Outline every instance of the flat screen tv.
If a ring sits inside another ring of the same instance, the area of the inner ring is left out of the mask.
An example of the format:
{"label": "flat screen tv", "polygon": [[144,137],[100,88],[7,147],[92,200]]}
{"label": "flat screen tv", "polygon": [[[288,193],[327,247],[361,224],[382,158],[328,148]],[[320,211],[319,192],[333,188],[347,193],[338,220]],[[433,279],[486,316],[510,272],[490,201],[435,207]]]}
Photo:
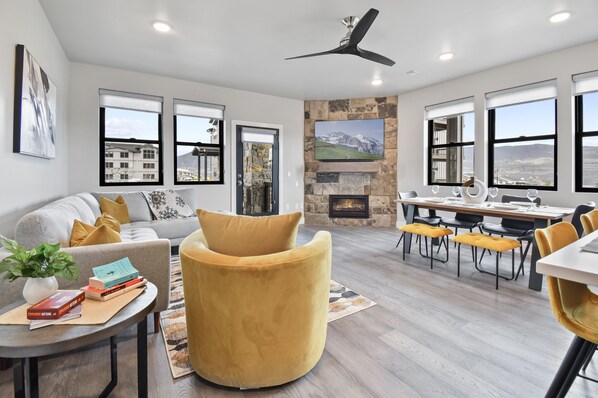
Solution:
{"label": "flat screen tv", "polygon": [[323,161],[374,161],[384,159],[384,119],[370,119],[366,120],[322,121],[315,121],[315,159]]}

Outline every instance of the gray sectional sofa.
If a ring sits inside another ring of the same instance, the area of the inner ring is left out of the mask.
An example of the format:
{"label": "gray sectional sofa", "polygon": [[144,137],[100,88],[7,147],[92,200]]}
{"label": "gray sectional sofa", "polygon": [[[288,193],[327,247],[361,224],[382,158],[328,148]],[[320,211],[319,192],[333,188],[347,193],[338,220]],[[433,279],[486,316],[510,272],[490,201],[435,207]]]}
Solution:
{"label": "gray sectional sofa", "polygon": [[[159,312],[166,309],[169,303],[170,281],[170,260],[171,246],[177,246],[185,237],[200,228],[196,216],[171,220],[154,220],[148,204],[141,192],[103,192],[81,193],[69,196],[51,203],[23,216],[15,226],[15,240],[20,244],[30,248],[45,242],[59,242],[66,252],[71,254],[81,269],[80,277],[75,281],[59,280],[60,289],[76,288],[86,285],[93,267],[128,257],[141,274],[158,287],[158,297],[154,311]],[[75,218],[93,225],[97,217],[101,215],[99,200],[101,196],[114,199],[121,194],[128,206],[131,223],[121,225],[121,237],[124,242],[100,245],[69,247],[72,226]],[[25,279],[12,282],[0,281],[0,308],[22,298],[22,290]],[[194,211],[197,207],[197,197],[194,189],[175,190]],[[1,252],[0,260],[10,253]]]}

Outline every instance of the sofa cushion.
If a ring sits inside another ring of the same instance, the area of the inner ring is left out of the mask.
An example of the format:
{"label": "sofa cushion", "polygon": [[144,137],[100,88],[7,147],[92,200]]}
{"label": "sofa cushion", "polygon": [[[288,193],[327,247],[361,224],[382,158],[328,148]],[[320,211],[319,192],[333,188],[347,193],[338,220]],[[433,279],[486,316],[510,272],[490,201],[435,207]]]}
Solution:
{"label": "sofa cushion", "polygon": [[51,203],[23,216],[17,223],[15,227],[15,240],[20,244],[28,248],[32,248],[44,243],[59,243],[64,247],[68,247],[70,242],[72,227],[75,219],[78,219],[88,224],[93,224],[96,217],[83,198],[76,196],[69,196]]}
{"label": "sofa cushion", "polygon": [[301,213],[299,212],[289,214],[263,217],[255,217],[231,215],[209,212],[198,208],[197,213],[200,225],[210,250],[223,254],[242,257],[263,255],[276,253],[292,249],[295,244]]}
{"label": "sofa cushion", "polygon": [[166,220],[189,217],[194,214],[190,207],[186,204],[184,200],[178,193],[171,189],[163,189],[146,192],[142,190],[142,193],[146,199],[154,218],[160,220]]}
{"label": "sofa cushion", "polygon": [[140,191],[133,191],[131,192],[93,192],[91,193],[96,199],[99,202],[102,196],[112,200],[115,200],[119,195],[123,197],[127,205],[129,212],[129,217],[131,222],[144,221],[149,221],[153,219],[148,205],[144,197]]}
{"label": "sofa cushion", "polygon": [[101,212],[98,199],[97,199],[91,194],[87,192],[83,192],[75,195],[76,196],[80,198],[89,206],[93,213],[95,218],[99,217],[101,214]]}
{"label": "sofa cushion", "polygon": [[192,217],[193,216],[195,216],[195,211],[199,206],[198,207],[197,193],[195,189],[193,188],[185,188],[183,189],[175,189],[175,192],[179,194],[185,202],[193,211]]}
{"label": "sofa cushion", "polygon": [[[196,216],[186,218],[167,220],[155,220],[148,222],[144,222],[132,223],[130,229],[136,228],[150,228],[156,232],[158,238],[163,238],[172,240],[185,237],[199,229],[199,224]],[[129,229],[127,226],[123,226],[123,229]]]}
{"label": "sofa cushion", "polygon": [[156,233],[153,229],[149,228],[124,228],[121,232],[121,238],[123,242],[129,242],[146,241],[158,239],[158,237]]}
{"label": "sofa cushion", "polygon": [[131,222],[129,215],[127,203],[120,194],[114,201],[105,197],[100,197],[100,206],[102,213],[106,213],[117,219],[121,224],[127,224]]}
{"label": "sofa cushion", "polygon": [[121,229],[121,225],[119,221],[113,217],[108,214],[104,213],[96,219],[95,226],[98,227],[102,225],[105,225],[117,232],[120,233]]}
{"label": "sofa cushion", "polygon": [[122,242],[122,240],[119,233],[106,225],[101,225],[97,227],[84,223],[78,220],[74,220],[71,237],[71,241],[70,243],[71,247],[115,243]]}

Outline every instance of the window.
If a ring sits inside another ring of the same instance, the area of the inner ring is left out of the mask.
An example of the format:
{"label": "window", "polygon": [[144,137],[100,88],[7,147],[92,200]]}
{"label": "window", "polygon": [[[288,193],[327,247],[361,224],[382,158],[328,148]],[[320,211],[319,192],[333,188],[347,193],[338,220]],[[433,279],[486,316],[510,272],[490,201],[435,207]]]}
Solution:
{"label": "window", "polygon": [[106,169],[111,168],[113,168],[113,162],[106,162],[105,167]]}
{"label": "window", "polygon": [[106,181],[112,180],[114,178],[113,175],[114,174],[106,174],[105,177]]}
{"label": "window", "polygon": [[575,101],[575,190],[579,192],[598,192],[598,71],[573,76]]}
{"label": "window", "polygon": [[143,168],[146,169],[151,169],[155,168],[155,164],[153,163],[143,163]]}
{"label": "window", "polygon": [[428,121],[428,185],[460,185],[473,176],[474,142],[475,133],[474,124],[474,106],[473,97],[466,98],[426,107],[426,117]]}
{"label": "window", "polygon": [[547,81],[486,94],[486,101],[488,112],[489,142],[488,154],[489,186],[512,188],[534,188],[546,190],[557,190],[557,179],[556,80]]}
{"label": "window", "polygon": [[[163,97],[136,94],[100,89],[99,93],[100,97],[100,185],[163,185],[162,140],[162,113]],[[144,159],[152,159],[153,168],[158,171],[151,180],[144,178],[143,170],[140,166]],[[128,161],[119,163],[119,169],[115,169],[104,159],[114,157],[113,153]],[[107,179],[106,174],[113,174],[113,178]]]}
{"label": "window", "polygon": [[143,152],[143,159],[155,159],[155,150],[151,149],[144,149]]}
{"label": "window", "polygon": [[174,99],[174,124],[175,146],[175,184],[224,184],[224,177],[223,141],[224,137],[224,106],[183,100]]}
{"label": "window", "polygon": [[143,179],[146,180],[154,180],[155,178],[155,174],[143,174]]}

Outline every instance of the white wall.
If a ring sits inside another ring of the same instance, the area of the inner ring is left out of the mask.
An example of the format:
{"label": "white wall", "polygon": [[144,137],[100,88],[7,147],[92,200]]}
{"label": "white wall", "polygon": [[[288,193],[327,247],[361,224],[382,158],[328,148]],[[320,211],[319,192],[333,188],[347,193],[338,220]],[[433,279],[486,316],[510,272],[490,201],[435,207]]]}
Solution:
{"label": "white wall", "polygon": [[232,182],[231,155],[234,156],[235,132],[231,130],[232,120],[239,120],[280,125],[284,127],[281,133],[282,148],[281,157],[280,189],[283,202],[280,206],[281,213],[292,211],[297,207],[302,208],[303,200],[303,101],[289,99],[136,72],[78,63],[71,63],[69,122],[70,131],[69,148],[69,158],[72,165],[69,172],[69,193],[85,191],[108,191],[150,189],[156,186],[140,187],[99,187],[99,159],[98,88],[164,96],[163,126],[164,182],[166,187],[174,187],[173,109],[172,104],[173,98],[200,101],[225,105],[225,185],[179,185],[175,187],[195,187],[201,207],[210,210],[233,210],[232,198],[235,188]]}
{"label": "white wall", "polygon": [[[535,82],[556,78],[558,89],[557,113],[558,127],[558,191],[541,191],[543,204],[575,207],[577,204],[590,200],[598,201],[598,194],[574,193],[574,123],[573,103],[571,93],[571,75],[592,70],[598,70],[598,41],[547,54],[499,67],[404,94],[399,96],[398,111],[398,191],[416,190],[421,195],[431,196],[430,187],[426,185],[426,155],[427,147],[424,118],[424,106],[471,96],[475,96],[475,125],[476,129],[475,174],[482,180],[487,181],[487,112],[483,111],[485,107],[485,93]],[[525,190],[515,190],[499,189],[499,196],[506,193],[525,196]],[[450,187],[441,187],[440,195],[451,196]],[[402,213],[398,216],[402,221]]]}
{"label": "white wall", "polygon": [[[0,190],[0,234],[12,237],[15,223],[23,214],[67,193],[68,148],[67,109],[68,104],[69,62],[48,21],[37,0],[2,0],[0,15]],[[13,141],[13,123],[15,48],[16,44],[23,44],[47,73],[57,88],[57,136],[56,159],[50,160],[12,153]]]}

